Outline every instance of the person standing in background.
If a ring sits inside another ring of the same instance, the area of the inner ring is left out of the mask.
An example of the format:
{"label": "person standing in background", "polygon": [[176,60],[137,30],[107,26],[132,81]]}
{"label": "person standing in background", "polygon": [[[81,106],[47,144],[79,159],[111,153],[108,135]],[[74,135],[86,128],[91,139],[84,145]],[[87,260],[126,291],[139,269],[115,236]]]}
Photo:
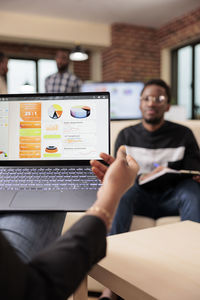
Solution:
{"label": "person standing in background", "polygon": [[67,52],[63,50],[58,50],[60,51],[57,51],[55,59],[57,64],[58,72],[47,77],[45,81],[45,91],[48,93],[68,93],[79,92],[82,84],[80,79],[73,74],[69,72],[68,68],[69,64],[69,60]]}
{"label": "person standing in background", "polygon": [[8,59],[4,53],[2,52],[0,52],[0,94],[7,94],[7,90],[6,75],[8,71]]}

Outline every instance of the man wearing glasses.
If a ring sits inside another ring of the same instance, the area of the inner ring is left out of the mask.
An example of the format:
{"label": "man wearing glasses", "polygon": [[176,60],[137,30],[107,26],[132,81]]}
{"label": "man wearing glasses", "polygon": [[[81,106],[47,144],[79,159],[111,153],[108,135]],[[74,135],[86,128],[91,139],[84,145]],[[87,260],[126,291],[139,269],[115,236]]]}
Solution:
{"label": "man wearing glasses", "polygon": [[[140,215],[150,217],[156,219],[166,216],[180,215],[181,220],[190,220],[200,222],[200,180],[199,175],[189,179],[184,179],[175,184],[174,182],[166,182],[162,185],[150,187],[146,188],[139,184],[140,180],[148,177],[165,167],[179,170],[183,169],[200,171],[200,154],[198,145],[192,132],[189,128],[169,121],[164,120],[164,115],[170,108],[170,89],[166,83],[159,79],[152,79],[146,83],[141,93],[140,104],[140,109],[142,113],[142,120],[139,124],[123,129],[118,135],[115,146],[115,152],[122,145],[126,145],[127,153],[132,155],[139,165],[139,175],[135,183],[121,199],[112,226],[110,233],[111,235],[129,231],[133,215]],[[107,288],[99,299],[117,299]],[[102,157],[106,162],[111,163],[115,159],[103,153]],[[98,167],[98,162],[93,162],[93,166]],[[103,175],[99,176],[101,180]]]}
{"label": "man wearing glasses", "polygon": [[125,194],[120,203],[113,225],[111,232],[113,234],[124,232],[129,230],[133,214],[141,215],[151,217],[155,219],[166,216],[175,215],[180,215],[182,220],[190,220],[200,222],[200,181],[198,176],[191,179],[184,179],[176,185],[169,183],[167,185],[159,186],[150,189],[144,188],[137,183],[142,178],[147,177],[160,170],[160,166],[180,170],[178,169],[196,170],[200,171],[200,154],[198,145],[192,132],[189,128],[169,121],[164,120],[164,115],[170,108],[170,89],[166,83],[158,78],[147,82],[141,92],[140,107],[142,114],[142,122],[134,126],[126,128],[120,132],[115,145],[115,152],[122,144],[127,146],[127,151],[131,153],[140,166],[139,176],[136,184]]}

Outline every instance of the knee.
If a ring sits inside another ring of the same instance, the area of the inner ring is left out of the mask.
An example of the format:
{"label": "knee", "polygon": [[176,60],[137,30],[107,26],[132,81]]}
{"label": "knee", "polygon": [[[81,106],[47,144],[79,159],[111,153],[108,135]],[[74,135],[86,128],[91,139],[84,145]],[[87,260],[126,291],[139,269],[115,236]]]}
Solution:
{"label": "knee", "polygon": [[191,179],[184,181],[179,190],[179,196],[182,203],[185,202],[189,205],[192,205],[200,207],[200,184]]}
{"label": "knee", "polygon": [[123,195],[122,199],[125,199],[123,200],[128,202],[131,201],[136,197],[137,197],[138,194],[141,194],[141,190],[139,186],[138,188],[138,186],[136,183]]}

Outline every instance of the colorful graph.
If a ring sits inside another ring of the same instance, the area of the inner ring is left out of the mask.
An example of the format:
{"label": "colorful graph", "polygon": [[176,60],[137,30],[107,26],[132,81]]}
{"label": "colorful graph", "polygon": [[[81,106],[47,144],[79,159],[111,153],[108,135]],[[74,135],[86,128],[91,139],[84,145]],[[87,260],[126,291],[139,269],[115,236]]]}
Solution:
{"label": "colorful graph", "polygon": [[63,110],[61,106],[57,104],[53,104],[53,105],[49,107],[48,112],[49,117],[53,119],[57,119],[60,118],[63,112]]}
{"label": "colorful graph", "polygon": [[0,156],[1,154],[5,157],[7,157],[8,156],[6,152],[5,151],[1,151],[0,149]]}
{"label": "colorful graph", "polygon": [[41,103],[34,103],[29,102],[31,103],[20,103],[20,115],[21,121],[20,119],[19,140],[19,157],[22,158],[40,158],[41,156]]}
{"label": "colorful graph", "polygon": [[89,106],[85,106],[79,105],[81,106],[75,106],[70,109],[70,113],[72,117],[77,118],[88,118],[86,117],[90,116],[90,112],[91,110]]}
{"label": "colorful graph", "polygon": [[55,146],[48,146],[45,148],[45,152],[52,153],[54,153],[58,151],[58,148]]}

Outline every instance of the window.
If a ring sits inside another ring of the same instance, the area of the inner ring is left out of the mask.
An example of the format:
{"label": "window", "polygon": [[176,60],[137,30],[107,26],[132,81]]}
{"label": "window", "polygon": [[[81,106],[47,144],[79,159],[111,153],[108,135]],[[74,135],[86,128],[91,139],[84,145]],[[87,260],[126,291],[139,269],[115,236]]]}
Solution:
{"label": "window", "polygon": [[9,70],[7,78],[8,88],[8,93],[41,92],[45,92],[45,78],[49,75],[55,73],[57,70],[56,63],[54,60],[44,59],[35,60],[27,59],[9,59],[8,66]]}
{"label": "window", "polygon": [[195,47],[195,70],[194,93],[194,101],[195,105],[194,108],[195,110],[195,114],[196,118],[200,119],[200,44],[197,44]]}
{"label": "window", "polygon": [[39,61],[38,59],[38,91],[41,92],[45,92],[45,81],[46,77],[56,72],[57,71],[56,62],[53,60],[44,59],[40,59]]}
{"label": "window", "polygon": [[192,49],[191,45],[186,47],[182,48],[178,51],[178,74],[177,82],[178,104],[186,108],[187,116],[189,120],[192,116],[192,105],[191,107],[192,99],[192,91],[191,87],[192,79]]}
{"label": "window", "polygon": [[199,85],[200,79],[200,42],[192,44],[177,49],[172,52],[172,97],[178,105],[185,107],[187,114],[187,119],[200,119],[200,83]]}
{"label": "window", "polygon": [[10,59],[8,63],[8,66],[9,70],[7,79],[8,83],[8,92],[11,93],[22,93],[24,85],[29,85],[31,86],[33,90],[31,91],[36,92],[36,62],[31,60],[11,59]]}

